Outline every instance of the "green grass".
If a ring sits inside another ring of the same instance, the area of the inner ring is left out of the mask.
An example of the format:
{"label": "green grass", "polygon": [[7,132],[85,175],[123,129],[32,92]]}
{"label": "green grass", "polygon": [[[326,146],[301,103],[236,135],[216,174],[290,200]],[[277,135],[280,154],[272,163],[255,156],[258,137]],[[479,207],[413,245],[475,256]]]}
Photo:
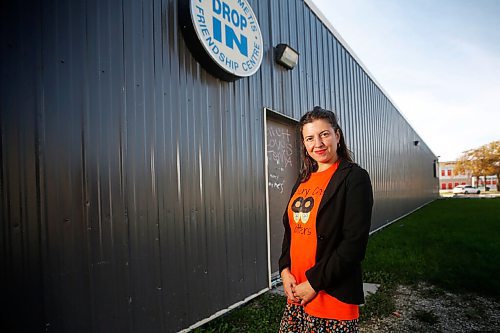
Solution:
{"label": "green grass", "polygon": [[453,292],[475,292],[500,298],[500,230],[500,199],[445,199],[436,201],[370,237],[366,258],[363,264],[366,282],[406,284],[412,284],[424,281]]}
{"label": "green grass", "polygon": [[[435,286],[430,292],[438,294],[447,291],[463,294],[471,292],[500,298],[500,199],[463,199],[455,198],[438,200],[383,229],[370,237],[366,257],[363,263],[364,281],[381,284],[377,293],[368,297],[366,303],[361,309],[361,322],[375,316],[386,316],[396,309],[392,296],[398,284],[416,284],[420,282],[427,282]],[[194,332],[277,332],[285,302],[284,297],[266,293],[242,307],[199,328]],[[433,324],[437,320],[435,314],[428,312],[418,312],[414,315],[422,322]],[[476,317],[480,315],[471,310],[470,317]]]}
{"label": "green grass", "polygon": [[243,307],[237,308],[227,315],[216,319],[205,325],[200,328],[194,330],[195,333],[239,333],[243,332],[254,333],[274,333],[278,331],[280,321],[286,301],[285,297],[270,293],[266,293],[261,296],[251,301]]}

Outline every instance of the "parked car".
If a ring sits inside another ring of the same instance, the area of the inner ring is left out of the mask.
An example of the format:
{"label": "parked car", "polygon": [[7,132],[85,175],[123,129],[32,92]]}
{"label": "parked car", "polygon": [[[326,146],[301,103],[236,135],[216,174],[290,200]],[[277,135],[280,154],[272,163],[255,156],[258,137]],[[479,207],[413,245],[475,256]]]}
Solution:
{"label": "parked car", "polygon": [[453,189],[453,193],[456,194],[479,194],[480,192],[480,190],[476,187],[469,185],[458,185]]}

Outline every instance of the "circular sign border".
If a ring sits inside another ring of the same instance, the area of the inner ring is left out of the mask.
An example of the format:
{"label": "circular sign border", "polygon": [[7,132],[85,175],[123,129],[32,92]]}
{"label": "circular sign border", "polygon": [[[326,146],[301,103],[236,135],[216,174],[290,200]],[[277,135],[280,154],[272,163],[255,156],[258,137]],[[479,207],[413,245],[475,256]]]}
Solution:
{"label": "circular sign border", "polygon": [[218,63],[207,49],[205,45],[200,39],[198,29],[197,30],[193,21],[191,6],[196,0],[190,0],[188,1],[180,1],[178,4],[178,16],[180,29],[186,43],[187,48],[191,51],[191,55],[196,59],[205,70],[214,76],[226,81],[235,81],[242,78],[249,77],[257,73],[263,63],[264,55],[264,41],[261,29],[254,11],[247,0],[245,2],[255,19],[255,23],[258,29],[262,49],[258,62],[258,66],[255,66],[255,70],[249,72],[249,74],[239,75],[229,71]]}

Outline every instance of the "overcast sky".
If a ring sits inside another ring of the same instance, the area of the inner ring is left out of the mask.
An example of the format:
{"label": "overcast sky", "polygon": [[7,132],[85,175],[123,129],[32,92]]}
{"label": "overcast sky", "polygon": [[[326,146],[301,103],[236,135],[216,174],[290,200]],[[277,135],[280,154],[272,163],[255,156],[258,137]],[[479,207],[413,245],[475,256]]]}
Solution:
{"label": "overcast sky", "polygon": [[312,0],[317,6],[391,98],[404,116],[436,155],[440,156],[440,161],[454,160],[464,151],[500,139],[500,0]]}

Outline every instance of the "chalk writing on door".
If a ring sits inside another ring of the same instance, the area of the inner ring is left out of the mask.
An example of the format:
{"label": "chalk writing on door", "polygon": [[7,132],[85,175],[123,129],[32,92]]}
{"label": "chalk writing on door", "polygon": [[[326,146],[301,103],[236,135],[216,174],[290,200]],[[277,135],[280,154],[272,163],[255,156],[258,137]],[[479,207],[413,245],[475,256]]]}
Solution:
{"label": "chalk writing on door", "polygon": [[300,160],[300,141],[298,140],[297,123],[288,119],[275,115],[275,118],[270,117],[266,119],[266,142],[267,178],[267,186],[269,197],[268,208],[269,206],[269,215],[271,266],[272,274],[277,277],[279,276],[278,260],[281,254],[281,247],[283,236],[283,215],[287,207],[291,192],[299,174]]}
{"label": "chalk writing on door", "polygon": [[274,189],[281,193],[283,193],[284,189],[284,185],[285,181],[283,177],[281,177],[278,175],[270,173],[269,176],[269,188]]}
{"label": "chalk writing on door", "polygon": [[292,161],[293,147],[291,141],[291,136],[288,128],[269,127],[267,131],[268,142],[267,145],[267,150],[269,163],[274,162],[280,171],[284,171],[284,169],[292,165]]}

